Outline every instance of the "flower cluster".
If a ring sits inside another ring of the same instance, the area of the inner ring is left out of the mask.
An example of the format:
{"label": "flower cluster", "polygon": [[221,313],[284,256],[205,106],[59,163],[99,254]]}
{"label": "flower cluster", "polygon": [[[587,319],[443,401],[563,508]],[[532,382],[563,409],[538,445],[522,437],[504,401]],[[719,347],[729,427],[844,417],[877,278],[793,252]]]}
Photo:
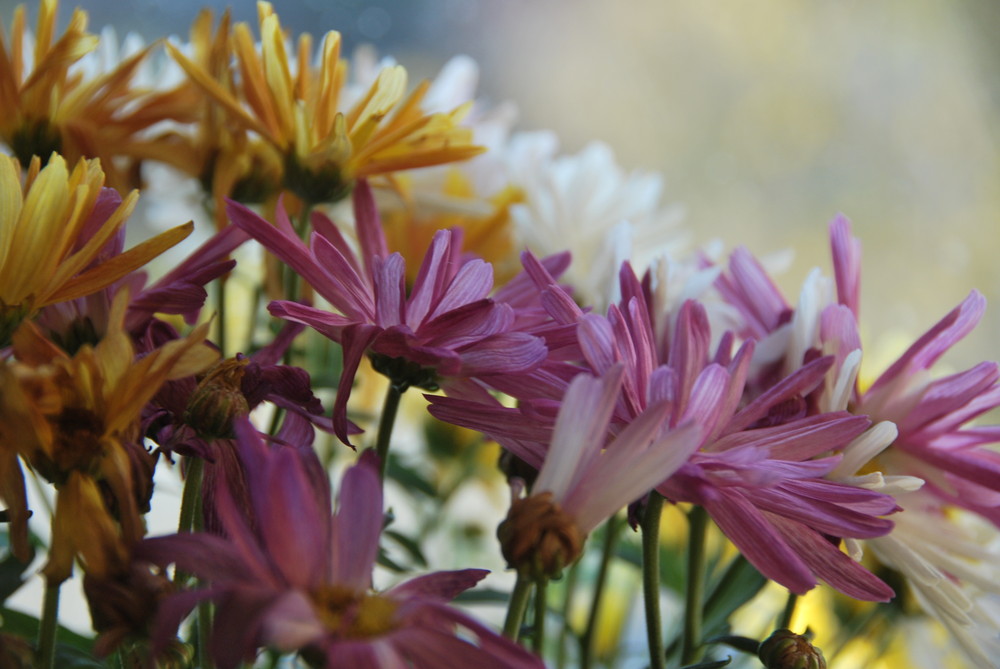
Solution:
{"label": "flower cluster", "polygon": [[[137,48],[117,63],[100,63],[82,9],[57,37],[55,0],[43,0],[33,34],[20,7],[0,43],[0,89],[7,108],[0,127],[0,298],[0,520],[10,556],[0,564],[0,604],[18,588],[37,551],[44,551],[44,602],[32,628],[0,632],[0,666],[62,666],[70,650],[57,640],[59,588],[81,573],[95,637],[82,643],[88,666],[246,666],[287,660],[309,667],[543,667],[550,656],[566,664],[565,639],[575,635],[581,667],[595,660],[594,632],[611,561],[641,572],[649,665],[722,666],[719,644],[728,644],[771,666],[827,666],[806,629],[791,630],[797,599],[820,586],[838,594],[844,626],[918,618],[935,620],[974,666],[996,666],[1000,625],[988,602],[999,594],[1000,427],[981,422],[1000,402],[1000,365],[989,361],[957,373],[935,375],[935,363],[982,319],[986,300],[975,290],[869,384],[861,382],[860,245],[843,216],[829,224],[833,278],[812,272],[793,306],[758,260],[740,246],[725,259],[698,249],[685,255],[656,175],[624,173],[601,143],[561,157],[552,133],[512,133],[512,114],[474,100],[475,63],[457,58],[436,79],[409,89],[402,65],[343,59],[338,33],[290,42],[272,5],[260,1],[256,27],[201,12],[188,41]],[[125,224],[156,165],[190,181],[215,221],[199,246],[153,283],[142,267],[191,233],[190,221],[125,250]],[[450,539],[444,557],[430,553],[461,493],[483,492],[475,515],[497,514],[496,542]],[[184,479],[176,533],[149,537],[147,513],[171,505],[157,484],[173,475]],[[789,597],[778,624],[742,621],[767,583]],[[573,588],[600,562],[586,630],[572,620]],[[684,575],[673,587],[662,579],[682,555],[661,533],[685,534],[662,514],[687,517]],[[499,555],[510,570],[511,593],[475,588]],[[659,601],[674,590],[684,596],[683,621],[665,626]],[[508,607],[501,633],[473,603],[497,600]],[[620,536],[625,521],[641,533],[639,549]],[[510,503],[490,508],[497,487],[508,487]],[[560,640],[545,631],[559,609]]]}

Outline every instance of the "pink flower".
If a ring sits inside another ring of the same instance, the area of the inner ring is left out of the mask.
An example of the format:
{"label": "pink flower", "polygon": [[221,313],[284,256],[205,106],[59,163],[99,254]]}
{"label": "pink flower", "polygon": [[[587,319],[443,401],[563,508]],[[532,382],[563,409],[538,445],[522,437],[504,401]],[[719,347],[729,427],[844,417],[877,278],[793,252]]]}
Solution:
{"label": "pink flower", "polygon": [[237,437],[253,505],[248,513],[238,507],[225,483],[219,488],[215,503],[226,536],[190,533],[144,540],[136,556],[160,565],[173,564],[207,582],[207,589],[176,594],[164,603],[157,620],[154,641],[161,649],[197,602],[209,598],[217,605],[210,651],[219,668],[229,669],[253,658],[259,647],[268,646],[284,652],[298,651],[314,663],[325,666],[370,668],[408,666],[423,668],[484,666],[497,667],[543,667],[541,661],[446,603],[479,581],[487,572],[474,569],[428,574],[379,593],[372,590],[372,571],[377,555],[383,517],[376,456],[369,452],[343,476],[336,511],[331,516],[331,497],[326,475],[312,450],[287,446],[267,447],[247,420],[237,425]]}
{"label": "pink flower", "polygon": [[332,313],[296,302],[278,301],[269,305],[272,315],[309,325],[343,346],[344,366],[333,411],[336,434],[348,445],[347,403],[355,373],[364,354],[371,356],[374,366],[402,390],[411,385],[431,389],[448,386],[450,379],[487,378],[530,370],[545,360],[548,351],[542,338],[515,329],[517,314],[512,305],[489,298],[493,285],[493,267],[480,259],[461,258],[459,231],[439,231],[433,239],[411,290],[406,292],[404,260],[398,253],[388,254],[371,191],[363,180],[355,186],[354,202],[360,257],[351,250],[335,226],[323,214],[312,215],[313,232],[308,247],[298,238],[283,208],[279,206],[276,225],[271,225],[241,205],[230,202],[227,209],[232,220],[299,273],[338,313]]}

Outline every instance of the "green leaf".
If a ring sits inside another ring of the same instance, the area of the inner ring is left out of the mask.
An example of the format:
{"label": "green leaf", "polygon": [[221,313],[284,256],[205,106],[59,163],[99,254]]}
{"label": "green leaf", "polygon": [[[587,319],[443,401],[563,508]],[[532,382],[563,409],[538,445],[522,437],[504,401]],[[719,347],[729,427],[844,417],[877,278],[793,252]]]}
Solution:
{"label": "green leaf", "polygon": [[505,591],[484,588],[480,589],[468,590],[458,595],[453,601],[464,604],[483,603],[493,603],[505,605],[510,601],[510,593]]}
{"label": "green leaf", "polygon": [[760,644],[758,640],[746,637],[733,635],[725,635],[707,639],[705,643],[710,644],[720,643],[749,654],[757,655]]}
{"label": "green leaf", "polygon": [[387,477],[397,482],[410,493],[418,492],[432,498],[437,497],[437,487],[419,472],[415,469],[399,462],[398,458],[390,457],[389,460],[386,473]]}
{"label": "green leaf", "polygon": [[392,540],[401,547],[418,567],[426,568],[428,563],[417,541],[394,530],[385,530],[382,535]]}
{"label": "green leaf", "polygon": [[34,557],[34,548],[31,546],[31,555],[27,563],[23,563],[10,552],[0,563],[0,605],[24,584],[25,580],[23,575],[30,565]]}
{"label": "green leaf", "polygon": [[[32,615],[6,608],[0,608],[0,625],[5,633],[10,633],[28,639],[36,639],[40,620]],[[59,646],[64,646],[75,649],[90,658],[94,639],[82,635],[60,625],[57,629],[57,642]]]}
{"label": "green leaf", "polygon": [[757,595],[768,581],[742,555],[738,555],[728,566],[711,591],[704,607],[703,628],[707,636],[716,636],[726,633],[728,626],[727,622],[732,614]]}

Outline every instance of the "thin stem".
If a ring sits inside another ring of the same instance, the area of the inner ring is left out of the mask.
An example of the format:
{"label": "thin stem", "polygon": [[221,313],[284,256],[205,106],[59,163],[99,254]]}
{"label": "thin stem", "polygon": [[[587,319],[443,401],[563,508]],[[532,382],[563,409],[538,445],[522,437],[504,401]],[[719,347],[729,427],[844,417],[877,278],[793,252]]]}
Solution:
{"label": "thin stem", "polygon": [[403,391],[395,384],[390,382],[387,390],[379,423],[376,445],[376,451],[380,459],[380,479],[384,480],[388,459],[391,436]]}
{"label": "thin stem", "polygon": [[226,325],[226,276],[218,278],[215,285],[215,295],[218,325],[217,344],[222,358],[226,357],[227,328]]}
{"label": "thin stem", "polygon": [[792,592],[789,592],[784,609],[780,618],[779,619],[777,627],[779,629],[790,629],[791,623],[795,610],[798,599],[798,595]]}
{"label": "thin stem", "polygon": [[642,551],[643,587],[648,643],[650,658],[650,669],[665,669],[665,652],[662,635],[662,626],[660,606],[660,559],[659,532],[662,509],[664,498],[654,490],[649,493],[641,524],[642,534]]}
{"label": "thin stem", "polygon": [[509,601],[507,613],[503,629],[503,635],[517,642],[533,584],[530,579],[518,574],[516,582]]}
{"label": "thin stem", "polygon": [[211,603],[207,601],[203,601],[198,604],[197,610],[196,631],[198,642],[198,652],[197,665],[198,669],[210,669],[214,666],[209,655],[209,641],[212,618],[212,610]]}
{"label": "thin stem", "polygon": [[548,578],[542,577],[535,581],[534,614],[534,626],[532,642],[532,649],[537,655],[541,656],[544,649],[545,625],[547,614],[547,590]]}
{"label": "thin stem", "polygon": [[61,582],[56,582],[47,579],[45,585],[42,615],[39,628],[37,647],[38,669],[54,669],[56,635],[58,624],[58,613]]}
{"label": "thin stem", "polygon": [[190,532],[194,526],[196,514],[199,503],[204,465],[204,461],[197,457],[189,457],[185,460],[188,466],[184,484],[178,528],[179,533]]}
{"label": "thin stem", "polygon": [[611,560],[621,524],[617,522],[617,516],[612,516],[607,523],[599,568],[593,597],[584,633],[581,639],[581,669],[589,669],[592,663],[594,638]]}
{"label": "thin stem", "polygon": [[689,530],[687,585],[685,604],[684,624],[682,638],[681,665],[694,663],[699,657],[702,644],[702,629],[706,564],[705,540],[708,515],[702,506],[694,506],[688,515],[690,525]]}
{"label": "thin stem", "polygon": [[566,662],[566,643],[570,628],[569,622],[575,591],[580,569],[580,561],[578,560],[569,568],[566,579],[564,589],[564,596],[562,610],[562,623],[557,643],[556,660],[556,665],[557,669],[564,669]]}

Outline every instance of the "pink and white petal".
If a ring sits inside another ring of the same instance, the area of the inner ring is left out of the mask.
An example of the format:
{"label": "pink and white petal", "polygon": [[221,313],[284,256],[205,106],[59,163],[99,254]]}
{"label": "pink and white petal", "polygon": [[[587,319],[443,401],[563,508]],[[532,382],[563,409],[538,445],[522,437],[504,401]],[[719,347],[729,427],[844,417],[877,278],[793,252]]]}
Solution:
{"label": "pink and white petal", "polygon": [[823,536],[801,523],[772,514],[766,515],[784,538],[805,561],[817,576],[842,593],[859,600],[881,602],[889,601],[896,593],[880,579],[842,552]]}
{"label": "pink and white petal", "polygon": [[355,219],[355,225],[360,246],[360,254],[369,275],[373,272],[372,259],[377,258],[384,258],[389,255],[387,244],[372,191],[367,181],[362,179],[355,183],[352,200]]}
{"label": "pink and white petal", "polygon": [[357,323],[357,321],[314,307],[290,301],[273,301],[268,306],[268,310],[273,316],[312,327],[325,336],[336,342],[341,342],[343,328]]}
{"label": "pink and white petal", "polygon": [[353,262],[346,257],[330,242],[324,237],[314,232],[311,238],[311,248],[314,259],[313,263],[323,276],[324,283],[318,286],[313,283],[316,272],[312,272],[308,275],[300,272],[305,279],[327,300],[336,308],[347,316],[357,320],[373,322],[375,317],[374,291],[371,274],[360,275],[355,271]]}
{"label": "pink and white petal", "polygon": [[372,261],[373,268],[372,272],[374,289],[375,305],[375,322],[378,326],[386,328],[402,324],[405,318],[404,308],[405,304],[405,262],[400,254],[395,253],[385,258],[375,257]]}
{"label": "pink and white petal", "polygon": [[492,265],[480,259],[473,259],[462,265],[428,317],[432,319],[464,305],[484,299],[488,296],[493,287],[493,269]]}
{"label": "pink and white petal", "polygon": [[462,349],[460,353],[463,375],[474,376],[526,372],[537,367],[545,361],[548,351],[543,340],[526,333],[516,332],[509,332],[490,336]]}
{"label": "pink and white petal", "polygon": [[313,230],[332,244],[351,265],[355,273],[360,276],[365,270],[358,262],[353,250],[338,228],[325,213],[315,210],[309,215]]}
{"label": "pink and white petal", "polygon": [[815,578],[801,556],[794,551],[781,533],[776,530],[768,518],[738,492],[720,491],[705,498],[703,505],[723,532],[762,575],[784,586],[796,594],[803,594],[817,585]]}
{"label": "pink and white petal", "polygon": [[835,277],[839,303],[850,309],[856,317],[859,313],[860,297],[861,244],[859,239],[852,236],[850,222],[843,214],[838,214],[829,225],[829,231]]}
{"label": "pink and white petal", "polygon": [[313,605],[303,592],[298,590],[290,590],[275,601],[268,609],[261,623],[261,644],[275,648],[285,653],[292,652],[318,641],[327,633],[325,626],[318,618]]}
{"label": "pink and white petal", "polygon": [[790,398],[807,395],[819,385],[835,361],[831,355],[811,361],[777,383],[759,396],[735,415],[723,430],[723,434],[729,434],[745,429],[767,415],[771,408]]}
{"label": "pink and white petal", "polygon": [[441,230],[435,234],[425,256],[413,285],[406,309],[407,325],[415,332],[424,321],[442,295],[451,278],[451,270],[446,266],[451,256],[451,231]]}
{"label": "pink and white petal", "polygon": [[[662,406],[639,417],[612,443],[592,466],[586,478],[575,488],[567,499],[564,508],[573,515],[581,532],[588,533],[628,504],[644,496],[657,485],[672,476],[690,457],[697,449],[702,437],[702,430],[693,423],[681,427],[651,442],[654,432],[658,430],[667,416],[669,406]],[[630,434],[628,430],[638,425],[637,431]],[[649,425],[641,426],[648,419]]]}
{"label": "pink and white petal", "polygon": [[450,601],[463,592],[473,587],[489,574],[489,570],[479,569],[463,569],[465,570],[437,572],[410,579],[386,591],[384,595],[398,599],[403,599],[412,597],[433,598],[443,601]]}
{"label": "pink and white petal", "polygon": [[534,491],[539,492],[552,492],[556,501],[563,501],[579,480],[581,475],[587,472],[593,460],[599,456],[605,442],[608,426],[621,384],[623,370],[621,366],[615,366],[607,373],[597,378],[582,374],[573,379],[568,388],[557,418],[548,454],[535,482]]}

